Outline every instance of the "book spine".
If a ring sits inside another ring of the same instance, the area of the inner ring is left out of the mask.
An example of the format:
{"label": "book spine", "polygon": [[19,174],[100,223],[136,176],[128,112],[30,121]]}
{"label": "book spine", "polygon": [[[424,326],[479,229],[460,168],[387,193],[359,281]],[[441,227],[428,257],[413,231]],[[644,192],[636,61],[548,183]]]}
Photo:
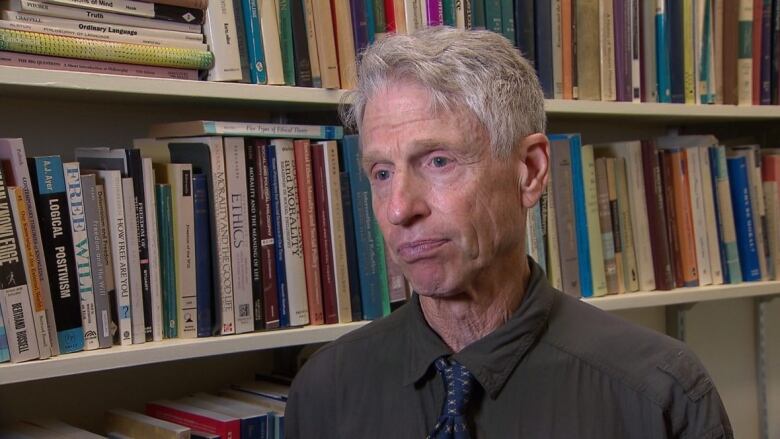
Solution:
{"label": "book spine", "polygon": [[190,24],[203,24],[203,10],[194,8],[190,8],[130,0],[117,0],[98,2],[93,2],[86,0],[45,0],[46,3],[57,4],[70,7],[75,7],[99,11],[129,15],[161,20],[178,22]]}
{"label": "book spine", "polygon": [[627,288],[626,281],[628,278],[624,276],[625,263],[624,244],[625,240],[623,236],[625,225],[620,222],[620,209],[618,205],[617,188],[617,182],[616,159],[607,157],[606,162],[609,214],[612,227],[613,247],[615,255],[615,259],[617,291],[620,294],[625,293]]}
{"label": "book spine", "polygon": [[384,36],[387,31],[386,18],[385,14],[384,1],[382,0],[373,0],[374,22],[375,38],[378,39]]}
{"label": "book spine", "polygon": [[322,82],[319,56],[318,53],[318,44],[316,34],[313,0],[301,0],[303,4],[304,25],[305,27],[308,50],[310,69],[311,67],[312,86],[316,88],[322,88]]}
{"label": "book spine", "polygon": [[682,0],[682,34],[683,56],[684,68],[683,72],[684,100],[685,104],[695,104],[699,101],[696,98],[696,85],[695,40],[694,31],[695,29],[693,4],[693,0]]}
{"label": "book spine", "polygon": [[603,261],[606,279],[607,291],[608,294],[614,294],[619,292],[618,275],[614,243],[615,243],[610,205],[607,170],[607,159],[603,158],[595,159],[596,186],[598,209],[598,222],[600,230],[601,245],[603,254]]}
{"label": "book spine", "polygon": [[84,337],[81,318],[80,299],[77,293],[70,228],[66,226],[70,221],[68,213],[64,179],[60,157],[55,156],[31,158],[29,164],[36,200],[47,271],[49,278],[59,346],[61,354],[84,350]]}
{"label": "book spine", "polygon": [[188,164],[169,164],[168,169],[168,180],[171,185],[174,232],[177,302],[178,338],[197,338],[197,302],[194,237],[194,209],[192,191],[192,166]]}
{"label": "book spine", "polygon": [[626,42],[630,35],[627,35],[627,29],[626,12],[628,9],[628,4],[630,0],[613,0],[612,5],[612,33],[614,41],[613,49],[614,53],[615,84],[616,98],[617,101],[627,101],[630,96],[626,94],[626,89],[630,90],[630,72],[626,70],[626,63],[631,54],[626,52]]}
{"label": "book spine", "polygon": [[38,68],[57,70],[85,72],[104,74],[111,74],[129,76],[137,76],[168,79],[197,80],[197,70],[191,69],[181,69],[157,67],[84,60],[31,54],[0,51],[0,65],[7,66]]}
{"label": "book spine", "polygon": [[[405,22],[407,33],[411,33],[420,28],[423,27],[422,20],[419,11],[419,0],[404,0]],[[358,44],[361,40],[358,39],[358,29],[354,29],[356,49],[361,50],[366,46]],[[356,20],[356,13],[354,4],[354,0],[350,0],[353,17],[353,20]],[[353,21],[353,23],[358,23],[358,21]],[[357,14],[358,18],[361,15]]]}
{"label": "book spine", "polygon": [[734,215],[731,197],[731,192],[726,161],[725,146],[712,146],[710,150],[713,179],[716,195],[715,200],[717,207],[717,215],[721,256],[724,279],[726,283],[735,284],[740,283],[742,279],[734,220]]}
{"label": "book spine", "polygon": [[[573,24],[575,19],[572,8],[572,0],[561,0],[561,33],[562,61],[561,59],[563,88],[562,92],[564,99],[573,99],[573,77],[577,74],[573,66],[574,54],[574,41],[572,37],[574,29]],[[510,1],[508,6],[512,8],[512,2]],[[502,11],[505,5],[502,3]],[[506,16],[503,11],[501,15]]]}
{"label": "book spine", "polygon": [[192,33],[201,33],[201,28],[200,24],[192,24],[182,23],[108,12],[104,12],[78,7],[61,6],[47,3],[40,2],[36,0],[19,0],[19,10],[32,14],[64,18],[109,24],[115,24],[133,26],[145,28],[168,30]]}
{"label": "book spine", "polygon": [[652,266],[654,271],[655,289],[660,290],[671,290],[674,286],[674,276],[670,259],[669,239],[666,226],[667,221],[663,193],[663,184],[661,178],[661,171],[657,151],[653,143],[644,140],[641,144],[642,158],[642,175],[644,179],[645,199],[647,207],[647,214],[652,256]]}
{"label": "book spine", "polygon": [[[356,41],[354,36],[354,32],[350,32],[353,28],[353,16],[350,10],[349,2],[343,1],[331,0],[331,9],[333,13],[335,26],[334,30],[336,37],[338,61],[340,85],[342,89],[351,89],[355,88],[356,82],[355,73]],[[396,22],[405,27],[405,22],[399,20]],[[318,49],[320,44],[318,36]],[[404,0],[395,0],[397,2]]]}
{"label": "book spine", "polygon": [[690,190],[690,169],[687,151],[683,149],[669,151],[669,156],[671,168],[671,179],[673,194],[677,237],[679,249],[681,274],[684,286],[698,286],[700,273],[696,253],[696,244]]}
{"label": "book spine", "polygon": [[241,79],[236,82],[245,83],[252,83],[251,79],[250,64],[247,41],[247,32],[240,18],[245,16],[244,12],[245,6],[242,4],[244,0],[237,0],[232,2],[233,10],[233,14],[237,21],[236,24],[236,40],[239,56],[239,63],[241,70]]}
{"label": "book spine", "polygon": [[640,0],[632,0],[629,4],[631,13],[627,16],[630,18],[629,29],[630,62],[631,92],[631,101],[636,103],[641,102],[642,96],[641,90],[642,86],[641,75],[642,68],[641,63],[641,51],[640,8]]}
{"label": "book spine", "polygon": [[335,272],[337,309],[340,323],[353,321],[353,314],[351,294],[351,287],[349,283],[349,270],[347,266],[346,241],[344,227],[344,218],[346,214],[341,205],[341,197],[342,189],[340,183],[339,154],[337,144],[334,140],[322,143],[325,155],[325,173],[327,188],[328,205],[331,229],[330,230],[333,247],[333,256]]}
{"label": "book spine", "polygon": [[[615,162],[616,187],[618,200],[619,222],[621,234],[621,241],[623,254],[625,263],[623,273],[624,271],[625,286],[627,292],[633,292],[644,288],[640,281],[634,234],[636,229],[632,223],[632,218],[629,199],[634,198],[643,198],[641,197],[632,197],[629,188],[627,173],[627,161],[623,158],[617,158]],[[652,288],[643,290],[648,291],[655,289],[655,284],[653,281]],[[652,264],[652,258],[648,261]]]}
{"label": "book spine", "polygon": [[135,198],[132,178],[128,177],[122,177],[122,183],[123,207],[124,207],[126,227],[125,233],[127,248],[128,271],[133,331],[133,344],[138,344],[146,342],[146,321],[144,313],[144,303],[143,296],[142,279],[140,267],[140,259],[136,243],[138,239],[136,218],[136,211],[134,203]]}
{"label": "book spine", "polygon": [[[291,18],[294,62],[294,70],[295,84],[300,87],[313,87],[313,78],[311,60],[309,53],[308,40],[306,32],[306,23],[304,15],[303,5],[301,0],[292,0],[289,4]],[[315,51],[315,48],[310,49]]]}
{"label": "book spine", "polygon": [[552,139],[550,148],[551,168],[553,176],[551,189],[555,212],[555,223],[558,245],[553,251],[559,254],[562,291],[575,297],[581,297],[578,254],[574,199],[573,193],[571,153],[568,140],[564,138],[557,137]]}
{"label": "book spine", "polygon": [[641,85],[642,93],[641,98],[642,102],[658,102],[658,93],[657,60],[656,51],[657,47],[656,20],[656,16],[657,0],[647,1],[640,1],[640,20],[639,22],[641,38],[641,45],[640,49],[641,61],[641,76],[642,80]]}
{"label": "book spine", "polygon": [[582,158],[582,149],[580,143],[579,135],[575,135],[570,137],[563,137],[569,144],[571,156],[571,166],[574,207],[574,218],[576,233],[577,253],[577,257],[579,264],[580,288],[582,297],[592,297],[594,294],[593,284],[592,265],[590,258],[590,251],[586,204]]}
{"label": "book spine", "polygon": [[[329,0],[313,0],[313,8],[315,16],[315,28],[322,86],[329,89],[336,89],[340,87],[340,64],[338,61],[337,47],[338,40],[335,35],[332,17],[333,12],[328,1]],[[354,61],[353,56],[348,47],[344,47],[345,48],[343,63]],[[343,67],[353,68],[351,65]]]}
{"label": "book spine", "polygon": [[282,58],[282,62],[284,78],[284,85],[292,86],[296,86],[295,77],[295,58],[293,38],[292,19],[290,0],[278,0],[278,14],[280,38],[280,43]]}
{"label": "book spine", "polygon": [[[554,98],[554,74],[552,36],[553,36],[551,3],[548,1],[535,0],[534,4],[535,26],[535,40],[536,44],[535,57],[536,68],[545,98],[551,99]],[[483,18],[484,16],[484,4],[483,6]]]}
{"label": "book spine", "polygon": [[683,287],[685,283],[683,277],[684,269],[682,261],[678,234],[677,221],[677,211],[675,205],[675,194],[673,182],[674,175],[673,175],[671,155],[666,151],[659,151],[659,159],[661,160],[662,178],[662,184],[664,197],[665,209],[667,216],[666,225],[670,251],[670,259],[673,269],[675,287]]}
{"label": "book spine", "polygon": [[[576,67],[576,76],[578,99],[585,100],[601,100],[600,57],[600,48],[599,29],[592,26],[578,25],[576,29],[576,33],[573,39],[576,43],[577,51],[576,62],[572,64]],[[599,0],[577,0],[574,8],[575,12],[573,16],[578,24],[599,22]]]}
{"label": "book spine", "polygon": [[309,316],[304,261],[304,253],[298,197],[293,146],[293,141],[285,139],[276,139],[272,141],[276,148],[276,156],[277,172],[284,250],[286,280],[289,309],[289,326],[298,326],[308,324],[310,320]]}
{"label": "book spine", "polygon": [[608,291],[604,253],[603,246],[601,239],[597,187],[595,164],[592,145],[582,145],[581,159],[584,193],[585,209],[590,259],[592,273],[593,291],[593,296],[601,296],[606,295]]}
{"label": "book spine", "polygon": [[203,26],[203,31],[210,50],[214,55],[213,63],[204,67],[209,68],[207,80],[212,81],[241,81],[243,77],[241,68],[236,26],[236,19],[232,2],[241,0],[211,0],[206,11],[205,20]]}
{"label": "book spine", "polygon": [[148,258],[149,276],[149,286],[151,305],[152,341],[162,341],[164,323],[162,317],[162,298],[160,274],[159,241],[157,219],[157,204],[155,200],[155,177],[151,158],[142,158],[142,167],[144,211],[145,228]]}
{"label": "book spine", "polygon": [[708,146],[700,146],[698,149],[700,164],[701,182],[701,187],[704,210],[704,217],[706,224],[706,235],[711,276],[713,284],[719,285],[724,283],[718,234],[717,215],[714,186],[712,177],[709,148]]}
{"label": "book spine", "polygon": [[378,225],[372,214],[372,220],[371,229],[376,247],[377,259],[377,265],[378,271],[377,276],[380,289],[380,293],[382,316],[386,316],[390,314],[390,297],[389,284],[385,252],[385,243]]}
{"label": "book spine", "polygon": [[737,59],[737,100],[738,105],[752,105],[753,79],[753,0],[739,0],[738,44]]}
{"label": "book spine", "polygon": [[[384,0],[385,15],[386,23],[386,31],[389,33],[406,33],[402,23],[400,30],[398,23],[401,20],[396,20],[396,15],[403,18],[403,0]],[[453,13],[454,15],[454,1],[450,1]],[[454,16],[451,26],[455,26]],[[396,10],[400,8],[400,10]]]}
{"label": "book spine", "polygon": [[324,149],[315,145],[310,145],[314,199],[316,212],[317,247],[319,252],[319,261],[323,300],[323,319],[325,324],[339,323],[337,300],[334,259],[333,258],[333,245],[330,230],[331,230],[327,194],[328,188],[325,174],[326,170],[325,155]]}
{"label": "book spine", "polygon": [[248,219],[249,244],[251,263],[252,309],[254,330],[260,330],[265,329],[265,312],[262,282],[261,244],[260,235],[259,196],[259,176],[257,150],[251,139],[245,139],[244,147],[246,166],[246,176]]}
{"label": "book spine", "polygon": [[243,15],[243,23],[246,34],[246,40],[250,77],[249,79],[251,83],[260,84],[267,84],[268,80],[260,20],[258,14],[258,7],[257,0],[241,0]]}
{"label": "book spine", "polygon": [[283,226],[280,202],[280,195],[276,146],[269,143],[266,147],[266,154],[268,170],[270,202],[271,220],[273,228],[276,284],[277,295],[278,299],[279,323],[279,327],[288,327],[290,322],[286,272],[285,255],[282,230]]}
{"label": "book spine", "polygon": [[17,191],[23,199],[24,207],[19,209],[27,219],[22,221],[24,242],[27,246],[27,266],[30,272],[28,276],[31,298],[35,316],[40,358],[43,359],[60,354],[56,336],[57,332],[54,313],[50,286],[43,253],[43,247],[35,202],[33,185],[27,163],[28,163],[22,139],[0,139],[0,157],[9,164],[10,174],[13,178],[14,184],[19,188]]}
{"label": "book spine", "polygon": [[247,195],[246,161],[244,150],[244,139],[239,137],[225,137],[224,142],[226,179],[231,242],[231,256],[235,321],[236,333],[246,333],[254,330],[251,265],[251,253],[248,229],[249,225]]}
{"label": "book spine", "polygon": [[70,224],[79,293],[82,309],[82,325],[84,329],[85,343],[85,349],[90,350],[99,348],[97,315],[95,303],[95,292],[93,286],[90,250],[88,238],[88,227],[86,219],[79,164],[74,162],[63,163],[63,170],[68,198],[68,204],[70,216]]}
{"label": "book spine", "polygon": [[[522,54],[529,62],[533,67],[536,58],[535,53],[534,0],[518,0],[515,4],[514,11],[515,15],[514,20],[515,25],[516,45]],[[467,9],[464,4],[464,15],[471,15],[471,3]],[[465,25],[467,29],[471,29],[471,22]],[[585,0],[579,0],[578,5]]]}
{"label": "book spine", "polygon": [[210,240],[210,217],[208,185],[207,177],[203,174],[194,174],[192,178],[194,234],[195,251],[196,281],[197,337],[207,337],[211,335],[213,323],[212,316],[212,308],[213,300],[211,266],[212,251]]}
{"label": "book spine", "polygon": [[730,184],[732,204],[734,213],[735,227],[737,234],[737,241],[743,281],[757,281],[761,279],[762,274],[759,267],[758,248],[756,241],[755,228],[751,198],[748,166],[744,157],[730,157],[726,159],[727,163]]}
{"label": "book spine", "polygon": [[772,55],[773,26],[772,21],[772,0],[763,0],[762,4],[761,27],[762,25],[761,38],[760,81],[760,105],[768,105],[772,104],[771,87]]}
{"label": "book spine", "polygon": [[324,323],[323,306],[323,295],[318,244],[317,227],[315,215],[313,180],[310,142],[306,140],[296,140],[293,145],[294,149],[296,174],[296,182],[298,190],[298,200],[300,208],[300,216],[306,285],[310,323],[314,325]]}
{"label": "book spine", "polygon": [[183,407],[174,407],[163,401],[159,402],[146,403],[145,410],[147,415],[206,433],[216,434],[223,438],[240,438],[240,423],[238,419],[234,419],[231,421],[224,421],[208,417],[192,411],[184,410]]}
{"label": "book spine", "polygon": [[173,48],[164,48],[139,44],[89,40],[72,37],[49,35],[6,29],[0,29],[0,50],[30,53],[38,55],[61,56],[76,54],[80,58],[97,61],[120,62],[165,67],[200,69],[211,67],[215,56],[210,52],[191,49]]}
{"label": "book spine", "polygon": [[173,220],[171,190],[170,184],[156,184],[155,188],[157,199],[158,222],[160,241],[161,278],[163,293],[163,318],[165,323],[164,332],[164,338],[176,338],[178,334],[178,327],[176,293],[176,278],[173,243]]}
{"label": "book spine", "polygon": [[258,205],[260,225],[259,229],[261,270],[264,306],[265,329],[279,328],[279,314],[276,265],[275,244],[273,224],[273,216],[270,173],[267,149],[267,141],[260,139],[253,139],[253,145],[256,150],[258,177]]}
{"label": "book spine", "polygon": [[260,27],[263,41],[266,60],[265,66],[267,71],[269,85],[285,85],[285,75],[283,65],[279,28],[278,9],[276,0],[259,0],[258,9],[259,9]]}
{"label": "book spine", "polygon": [[553,99],[563,99],[563,71],[562,24],[561,4],[562,0],[553,0],[551,4],[551,25],[552,47],[553,85]]}
{"label": "book spine", "polygon": [[668,23],[668,13],[665,7],[666,0],[656,0],[655,21],[656,52],[655,52],[657,68],[658,94],[658,102],[667,103],[671,103],[671,81],[670,58],[670,31]]}
{"label": "book spine", "polygon": [[702,185],[702,167],[698,148],[688,148],[686,151],[687,164],[688,168],[686,172],[689,178],[689,183],[688,188],[690,196],[692,222],[695,247],[694,245],[699,277],[699,286],[712,285],[712,273],[710,267],[710,259],[707,232],[707,224],[704,200],[705,195]]}
{"label": "book spine", "polygon": [[[501,0],[485,0],[485,23],[487,30],[502,34],[501,6]],[[429,0],[428,19],[429,26],[441,25],[440,21],[437,24],[434,20],[439,19],[438,11],[435,4],[433,11],[431,8],[431,0]],[[432,12],[436,14],[432,20]],[[437,1],[440,5],[441,0]],[[552,12],[555,12],[554,7]]]}
{"label": "book spine", "polygon": [[[119,322],[117,315],[116,302],[114,299],[116,295],[114,280],[113,263],[111,257],[111,248],[107,222],[107,217],[105,191],[104,186],[99,184],[96,177],[95,189],[97,229],[94,235],[94,244],[96,248],[95,253],[102,258],[98,261],[103,265],[99,269],[103,274],[103,279],[109,311],[108,320],[110,327],[110,341],[111,345],[117,339],[118,331],[116,329]],[[93,237],[90,237],[90,246],[92,242]]]}
{"label": "book spine", "polygon": [[19,221],[19,217],[12,212],[5,177],[5,171],[0,171],[0,244],[0,301],[0,313],[4,322],[7,344],[12,362],[20,362],[39,358],[39,351],[35,329],[32,305],[25,272],[25,264],[20,243],[21,235],[18,234],[16,225]]}
{"label": "book spine", "polygon": [[[5,328],[2,317],[0,319],[0,363],[7,362],[10,360],[10,350],[8,344],[7,338],[7,334]],[[0,308],[0,314],[2,311]]]}
{"label": "book spine", "polygon": [[352,202],[351,191],[349,181],[349,174],[341,164],[342,160],[340,162],[340,187],[342,207],[342,217],[343,221],[347,274],[351,313],[351,319],[345,322],[362,320],[362,300],[360,292],[360,288],[358,271],[359,269],[358,264],[354,222],[351,214],[352,210]]}
{"label": "book spine", "polygon": [[207,50],[207,46],[201,42],[188,40],[159,38],[159,37],[136,36],[119,33],[106,33],[98,32],[86,29],[75,29],[63,28],[55,25],[34,23],[27,21],[16,21],[0,20],[0,29],[14,30],[37,33],[56,36],[61,36],[120,43],[140,44],[165,48],[167,47],[200,50],[204,51]]}
{"label": "book spine", "polygon": [[[376,39],[375,32],[375,22],[374,15],[373,0],[357,0],[363,3],[365,17],[368,42],[370,44],[374,43]],[[423,23],[427,24],[427,14],[424,13],[427,11],[427,0],[420,0],[421,4],[421,10],[424,15]]]}

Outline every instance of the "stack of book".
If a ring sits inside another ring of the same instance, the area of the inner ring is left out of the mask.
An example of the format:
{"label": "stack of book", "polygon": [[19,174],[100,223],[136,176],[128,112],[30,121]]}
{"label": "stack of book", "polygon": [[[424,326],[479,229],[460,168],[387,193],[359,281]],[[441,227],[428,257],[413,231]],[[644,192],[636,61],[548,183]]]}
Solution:
{"label": "stack of book", "polygon": [[130,0],[1,0],[0,5],[0,65],[17,66],[178,79],[198,79],[198,70],[211,68],[214,57],[205,42],[202,29],[207,5],[205,0],[162,0],[152,3]]}
{"label": "stack of book", "polygon": [[697,286],[714,285],[777,279],[780,274],[780,239],[777,226],[780,215],[780,153],[774,149],[761,150],[759,146],[742,141],[722,142],[710,135],[667,136],[649,140],[583,145],[578,134],[551,135],[551,181],[541,203],[529,213],[528,251],[545,269],[553,285],[569,294],[586,297]]}

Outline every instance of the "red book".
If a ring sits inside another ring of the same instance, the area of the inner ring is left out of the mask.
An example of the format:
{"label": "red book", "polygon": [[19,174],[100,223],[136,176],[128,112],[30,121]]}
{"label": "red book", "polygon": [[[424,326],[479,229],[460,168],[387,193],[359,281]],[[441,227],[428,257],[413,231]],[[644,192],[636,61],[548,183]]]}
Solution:
{"label": "red book", "polygon": [[146,414],[153,417],[191,428],[191,429],[213,434],[217,434],[223,439],[240,439],[240,420],[229,416],[177,402],[165,400],[160,400],[146,404]]}
{"label": "red book", "polygon": [[394,0],[384,0],[385,15],[386,29],[387,32],[396,32],[396,23],[394,7]]}
{"label": "red book", "polygon": [[304,263],[310,324],[317,325],[324,323],[322,289],[321,285],[317,227],[315,215],[313,180],[311,161],[311,150],[309,140],[294,140],[294,152],[299,203],[301,210],[301,225],[304,255]]}
{"label": "red book", "polygon": [[332,238],[330,232],[330,217],[328,209],[327,186],[325,174],[325,157],[324,148],[311,145],[312,168],[316,219],[316,227],[319,232],[317,235],[320,260],[321,281],[323,300],[324,321],[328,324],[339,322],[336,294],[335,266],[332,256]]}
{"label": "red book", "polygon": [[262,286],[264,302],[265,324],[266,329],[279,328],[279,315],[276,279],[275,258],[274,237],[271,217],[272,213],[271,207],[270,184],[266,150],[267,139],[252,139],[256,148],[257,168],[257,184],[258,210],[260,218],[259,236],[261,245],[261,262]]}

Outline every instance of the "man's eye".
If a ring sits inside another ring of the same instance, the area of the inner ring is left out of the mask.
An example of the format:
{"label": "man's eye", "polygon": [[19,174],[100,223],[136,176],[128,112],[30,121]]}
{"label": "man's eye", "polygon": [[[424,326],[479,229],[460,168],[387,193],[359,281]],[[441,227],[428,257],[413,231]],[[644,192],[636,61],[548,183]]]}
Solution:
{"label": "man's eye", "polygon": [[450,163],[449,159],[445,157],[438,156],[433,158],[432,157],[431,163],[433,167],[440,168],[444,167]]}
{"label": "man's eye", "polygon": [[374,173],[374,179],[381,181],[387,180],[390,176],[390,172],[386,170],[379,170]]}

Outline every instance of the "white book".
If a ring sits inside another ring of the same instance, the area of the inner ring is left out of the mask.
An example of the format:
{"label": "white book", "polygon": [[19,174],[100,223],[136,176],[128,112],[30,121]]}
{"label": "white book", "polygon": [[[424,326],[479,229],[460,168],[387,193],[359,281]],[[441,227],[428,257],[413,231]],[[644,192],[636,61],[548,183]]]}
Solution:
{"label": "white book", "polygon": [[558,290],[563,291],[563,284],[560,261],[559,243],[556,222],[557,219],[556,214],[555,200],[553,194],[552,185],[548,185],[545,190],[547,195],[547,216],[541,220],[546,221],[546,229],[548,233],[548,240],[545,252],[547,259],[548,271],[547,276],[552,286]]}
{"label": "white book", "polygon": [[[113,264],[113,281],[115,288],[115,301],[117,313],[116,317],[119,333],[119,341],[121,345],[133,345],[134,333],[133,316],[131,302],[130,270],[129,263],[127,229],[127,225],[124,207],[123,184],[120,170],[100,170],[96,173],[103,181],[103,187],[105,196],[107,228],[110,241],[111,257]],[[142,326],[141,334],[145,334]]]}
{"label": "white book", "polygon": [[[95,244],[99,249],[102,256],[103,272],[106,294],[108,298],[116,298],[115,279],[112,256],[111,238],[109,233],[108,218],[105,189],[103,184],[96,184],[95,186],[97,205],[98,232],[95,236]],[[111,334],[116,333],[116,330],[118,322],[115,321],[116,315],[111,318]]]}
{"label": "white book", "polygon": [[324,141],[314,144],[324,150],[325,164],[325,176],[327,188],[328,214],[330,218],[330,230],[332,246],[331,250],[336,288],[337,314],[340,323],[347,323],[352,321],[352,311],[350,297],[349,274],[347,265],[346,246],[341,195],[341,187],[338,160],[338,147],[336,141]]}
{"label": "white book", "polygon": [[[749,55],[743,58],[738,53],[737,66],[737,81],[738,105],[752,105],[753,60],[751,54],[753,50],[742,51]],[[750,27],[751,32],[745,32],[746,35],[752,35],[752,29],[757,25],[753,23],[753,16],[754,0],[739,0],[739,27]],[[746,43],[752,48],[752,39]],[[742,38],[739,36],[730,36],[736,38]],[[741,40],[739,44],[744,43]]]}
{"label": "white book", "polygon": [[209,70],[207,80],[212,81],[241,81],[243,78],[240,59],[236,26],[236,19],[233,7],[233,0],[210,0],[206,11],[203,31],[210,51],[214,53],[214,66]]}
{"label": "white book", "polygon": [[702,194],[704,209],[704,215],[706,223],[708,252],[710,263],[710,271],[713,285],[722,285],[724,282],[720,251],[720,241],[718,235],[715,207],[715,198],[709,153],[709,146],[702,145],[697,148],[699,153],[700,163]]}
{"label": "white book", "polygon": [[140,259],[138,245],[132,245],[138,241],[137,215],[135,203],[134,186],[132,177],[124,177],[122,180],[122,185],[125,219],[127,227],[126,232],[126,237],[128,244],[128,260],[132,317],[133,331],[133,344],[139,344],[146,342],[142,279],[141,276]]}
{"label": "white book", "polygon": [[601,62],[600,60],[601,97],[601,101],[616,101],[615,58],[615,46],[614,33],[613,0],[599,0],[599,35]]}
{"label": "white book", "polygon": [[258,0],[258,4],[262,36],[266,62],[266,67],[268,78],[268,85],[284,85],[284,78],[279,30],[279,24],[277,0]]}
{"label": "white book", "polygon": [[428,22],[427,0],[417,0],[415,5],[419,11],[420,15],[420,26],[416,29],[423,29],[428,27],[429,20]]}
{"label": "white book", "polygon": [[194,228],[194,208],[192,188],[192,164],[166,164],[167,176],[167,181],[171,186],[171,191],[174,231],[174,255],[176,275],[176,285],[178,332],[179,338],[197,338],[197,315]]}
{"label": "white book", "polygon": [[693,222],[694,238],[699,279],[699,286],[712,285],[712,277],[710,265],[709,246],[707,235],[707,226],[704,209],[701,164],[698,148],[687,148],[686,152],[689,177],[689,189]]}
{"label": "white book", "polygon": [[[626,160],[621,157],[615,159],[615,181],[619,211],[620,241],[621,239],[623,262],[623,276],[626,292],[634,292],[639,290],[639,280],[635,247],[633,227],[629,199],[631,198],[627,174]],[[642,196],[645,194],[637,194],[636,196]]]}
{"label": "white book", "polygon": [[150,157],[142,159],[144,187],[145,210],[147,241],[149,257],[150,283],[150,294],[152,301],[152,321],[153,341],[159,341],[163,339],[162,292],[159,253],[159,244],[157,220],[157,212],[155,194],[155,175]]}
{"label": "white book", "polygon": [[44,359],[60,353],[48,275],[44,256],[36,206],[28,167],[26,154],[22,139],[0,139],[0,159],[8,161],[6,180],[21,189],[29,219],[27,224],[33,249],[28,253],[28,258],[34,259],[28,278],[28,284],[31,288],[31,300],[34,311],[36,331],[38,341],[40,358]]}
{"label": "white book", "polygon": [[204,37],[202,33],[183,32],[160,29],[154,29],[141,27],[81,20],[75,20],[64,18],[30,14],[18,11],[2,10],[2,18],[5,20],[21,22],[27,22],[51,26],[66,29],[82,30],[106,34],[118,34],[131,36],[146,37],[177,40],[185,40],[203,43]]}
{"label": "white book", "polygon": [[65,162],[63,166],[70,218],[74,254],[81,307],[82,323],[85,341],[84,350],[98,349],[100,345],[98,340],[97,317],[92,277],[89,243],[87,235],[87,227],[81,183],[80,168],[78,162]]}
{"label": "white book", "polygon": [[56,5],[32,0],[1,0],[0,8],[32,14],[104,23],[117,24],[157,29],[161,29],[192,33],[201,33],[201,26],[197,24],[191,24],[113,13],[74,7]]}
{"label": "white book", "polygon": [[133,0],[119,0],[101,1],[79,0],[45,0],[46,3],[75,7],[79,7],[107,12],[117,13],[150,18],[155,18],[155,9],[153,3],[138,2]]}
{"label": "white book", "polygon": [[649,226],[646,200],[641,145],[640,141],[625,141],[594,145],[597,150],[603,150],[607,156],[625,158],[626,168],[626,177],[628,182],[629,194],[628,198],[633,236],[634,250],[636,258],[639,287],[639,291],[653,291],[656,287]]}
{"label": "white book", "polygon": [[642,35],[642,49],[643,55],[641,65],[642,65],[644,81],[642,85],[644,90],[643,97],[646,101],[651,103],[658,102],[657,69],[656,42],[656,1],[645,0],[641,2],[643,10],[642,22],[640,26]]}
{"label": "white book", "polygon": [[284,250],[286,279],[287,283],[288,307],[289,322],[290,326],[299,326],[309,324],[307,291],[305,279],[304,257],[300,213],[294,156],[293,141],[289,139],[275,139],[270,142],[275,148],[278,188],[281,213],[283,246]]}
{"label": "white book", "polygon": [[404,16],[407,32],[407,33],[411,34],[415,31],[424,27],[421,16],[420,7],[420,2],[425,0],[404,0],[405,18]]}
{"label": "white book", "polygon": [[0,20],[0,29],[5,29],[39,33],[44,34],[79,38],[93,40],[123,43],[151,45],[149,46],[180,48],[207,51],[207,46],[200,42],[188,40],[175,40],[156,37],[146,37],[134,36],[117,33],[107,33],[97,32],[90,30],[65,28],[47,24],[34,23],[27,21],[11,21],[5,18],[5,10],[3,16],[4,20]]}
{"label": "white book", "polygon": [[551,24],[552,46],[553,84],[554,99],[563,99],[563,56],[562,52],[561,21],[561,0],[552,0],[551,9]]}
{"label": "white book", "polygon": [[33,312],[28,286],[25,274],[25,266],[20,239],[15,224],[18,220],[11,208],[11,202],[2,173],[0,173],[0,313],[4,325],[11,362],[21,362],[39,358],[37,338],[35,331]]}
{"label": "white book", "polygon": [[638,103],[641,102],[641,57],[640,53],[641,35],[639,27],[640,17],[640,4],[639,0],[628,0],[627,5],[630,9],[630,17],[631,19],[629,23],[630,35],[624,37],[631,39],[631,72],[632,94],[632,102]]}
{"label": "white book", "polygon": [[231,242],[231,256],[236,333],[252,332],[254,328],[252,281],[251,264],[251,252],[249,238],[248,200],[244,138],[240,137],[225,137],[224,141],[226,182],[227,182],[229,218]]}
{"label": "white book", "polygon": [[464,0],[455,0],[455,20],[456,18],[455,27],[461,30],[466,30]]}

